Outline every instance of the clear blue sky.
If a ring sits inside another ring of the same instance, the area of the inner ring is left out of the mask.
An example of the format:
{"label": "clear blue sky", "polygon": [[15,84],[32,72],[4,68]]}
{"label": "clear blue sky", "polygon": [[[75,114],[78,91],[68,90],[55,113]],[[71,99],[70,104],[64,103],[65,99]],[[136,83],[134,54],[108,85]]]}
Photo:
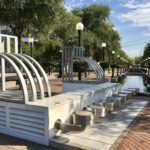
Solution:
{"label": "clear blue sky", "polygon": [[115,28],[119,33],[121,38],[121,43],[123,50],[127,53],[129,57],[132,57],[141,56],[143,52],[143,50],[147,42],[150,42],[150,0],[66,0],[66,7],[69,11],[74,7],[81,7],[85,5],[89,5],[95,3],[101,3],[109,6],[109,7],[111,11],[110,19],[113,24]]}

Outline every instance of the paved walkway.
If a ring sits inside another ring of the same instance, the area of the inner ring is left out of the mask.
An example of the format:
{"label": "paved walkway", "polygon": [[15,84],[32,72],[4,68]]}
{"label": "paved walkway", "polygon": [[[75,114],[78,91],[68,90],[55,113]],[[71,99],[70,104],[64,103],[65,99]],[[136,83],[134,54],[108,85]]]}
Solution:
{"label": "paved walkway", "polygon": [[148,101],[148,103],[141,112],[135,119],[133,123],[126,129],[122,135],[115,143],[112,148],[112,150],[114,149],[117,150],[150,150],[150,97],[140,97],[139,101],[146,100]]}
{"label": "paved walkway", "polygon": [[[63,138],[68,140],[67,144],[66,142],[65,144],[72,148],[69,148],[74,150],[74,148],[72,147],[76,146],[80,148],[80,149],[93,150],[109,150],[110,148],[118,138],[119,137],[121,136],[123,132],[133,120],[137,115],[143,108],[147,102],[147,101],[142,100],[142,102],[138,97],[134,98],[134,97],[127,102],[122,105],[117,111],[113,112],[104,119],[99,123],[97,123],[91,126],[88,126],[84,131],[80,132],[78,131],[62,133],[60,137],[61,140]],[[61,144],[61,146],[64,146],[64,150],[65,149],[68,150],[68,148],[66,148],[65,145]],[[54,142],[59,142],[59,137],[57,141],[57,139],[55,140],[54,138]],[[133,150],[131,149],[126,149],[129,150]],[[123,148],[119,149],[122,150],[122,149]]]}

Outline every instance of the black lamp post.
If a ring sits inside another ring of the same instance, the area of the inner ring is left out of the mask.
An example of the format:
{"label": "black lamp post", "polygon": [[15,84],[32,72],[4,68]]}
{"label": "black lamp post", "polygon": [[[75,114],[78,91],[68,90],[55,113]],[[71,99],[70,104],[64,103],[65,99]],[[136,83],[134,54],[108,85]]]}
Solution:
{"label": "black lamp post", "polygon": [[148,57],[148,76],[150,73],[150,57]]}
{"label": "black lamp post", "polygon": [[28,38],[28,40],[30,48],[30,56],[33,57],[33,47],[34,39],[31,35],[31,33]]}
{"label": "black lamp post", "polygon": [[103,55],[103,63],[105,60],[105,51],[104,50],[106,46],[106,43],[102,43]]}
{"label": "black lamp post", "polygon": [[[84,28],[84,25],[80,22],[76,24],[76,29],[78,32],[78,46],[81,47],[81,33]],[[78,80],[81,80],[81,73],[82,71],[80,66],[79,65],[78,72]]]}
{"label": "black lamp post", "polygon": [[114,73],[115,65],[114,67],[115,63],[115,51],[112,51],[112,77],[111,75],[112,79],[114,77]]}
{"label": "black lamp post", "polygon": [[123,58],[121,56],[120,61],[121,66],[120,69],[120,76],[122,74],[123,62]]}
{"label": "black lamp post", "polygon": [[76,24],[76,29],[78,32],[78,45],[80,48],[81,44],[81,33],[84,28],[84,25],[80,22]]}
{"label": "black lamp post", "polygon": [[59,50],[60,54],[59,69],[59,76],[57,77],[61,78],[62,76],[62,50]]}
{"label": "black lamp post", "polygon": [[119,74],[119,61],[120,55],[117,55],[117,77]]}

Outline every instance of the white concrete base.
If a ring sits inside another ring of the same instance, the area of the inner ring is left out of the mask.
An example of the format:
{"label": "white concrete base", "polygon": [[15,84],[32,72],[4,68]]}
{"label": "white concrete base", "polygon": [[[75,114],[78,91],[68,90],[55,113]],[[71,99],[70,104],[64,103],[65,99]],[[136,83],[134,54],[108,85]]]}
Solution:
{"label": "white concrete base", "polygon": [[63,93],[77,90],[89,87],[95,86],[95,84],[86,83],[88,84],[84,83],[64,83],[63,81],[62,86],[62,91]]}
{"label": "white concrete base", "polygon": [[8,102],[4,102],[0,101],[0,133],[9,134],[9,135],[25,139],[42,144],[48,145],[49,143],[49,139],[48,120],[48,108],[44,107],[27,105],[23,104],[12,103]]}
{"label": "white concrete base", "polygon": [[8,102],[4,102],[0,101],[0,132],[3,133],[15,136],[21,138],[47,145],[48,145],[48,143],[49,139],[58,134],[54,128],[54,126],[55,122],[59,119],[64,123],[70,123],[70,117],[74,112],[82,110],[86,106],[98,101],[112,95],[112,94],[116,94],[120,89],[120,85],[115,83],[102,83],[104,84],[95,85],[83,89],[77,90],[73,92],[69,92],[41,100],[34,101],[30,102],[27,104],[17,104]]}

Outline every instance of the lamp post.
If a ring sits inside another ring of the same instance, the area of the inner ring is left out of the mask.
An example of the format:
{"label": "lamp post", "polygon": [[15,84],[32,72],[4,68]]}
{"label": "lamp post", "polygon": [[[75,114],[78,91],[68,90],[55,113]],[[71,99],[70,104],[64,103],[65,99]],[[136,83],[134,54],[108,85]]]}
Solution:
{"label": "lamp post", "polygon": [[113,79],[114,75],[114,68],[115,56],[115,51],[112,51],[112,60],[113,58],[112,63],[112,76],[111,76]]}
{"label": "lamp post", "polygon": [[81,44],[81,31],[84,29],[84,25],[80,22],[76,24],[76,29],[78,32],[78,45],[80,48]]}
{"label": "lamp post", "polygon": [[150,73],[150,57],[148,57],[148,76]]}
{"label": "lamp post", "polygon": [[124,58],[120,57],[120,62],[121,60],[120,65],[121,63],[120,72],[120,76],[122,73],[123,63],[123,59]]}
{"label": "lamp post", "polygon": [[102,43],[103,55],[103,63],[105,60],[105,54],[104,50],[106,46],[106,43]]}
{"label": "lamp post", "polygon": [[119,74],[119,61],[120,55],[117,55],[117,77]]}
{"label": "lamp post", "polygon": [[[76,24],[76,29],[78,32],[78,46],[81,47],[81,32],[84,28],[84,25],[80,22]],[[81,71],[82,71],[80,66],[79,65],[78,72],[78,80],[81,80]]]}
{"label": "lamp post", "polygon": [[30,48],[30,56],[33,57],[33,47],[34,39],[31,35],[31,33],[28,38],[28,40]]}
{"label": "lamp post", "polygon": [[60,54],[59,69],[59,73],[58,78],[61,78],[62,76],[62,50],[59,50]]}

